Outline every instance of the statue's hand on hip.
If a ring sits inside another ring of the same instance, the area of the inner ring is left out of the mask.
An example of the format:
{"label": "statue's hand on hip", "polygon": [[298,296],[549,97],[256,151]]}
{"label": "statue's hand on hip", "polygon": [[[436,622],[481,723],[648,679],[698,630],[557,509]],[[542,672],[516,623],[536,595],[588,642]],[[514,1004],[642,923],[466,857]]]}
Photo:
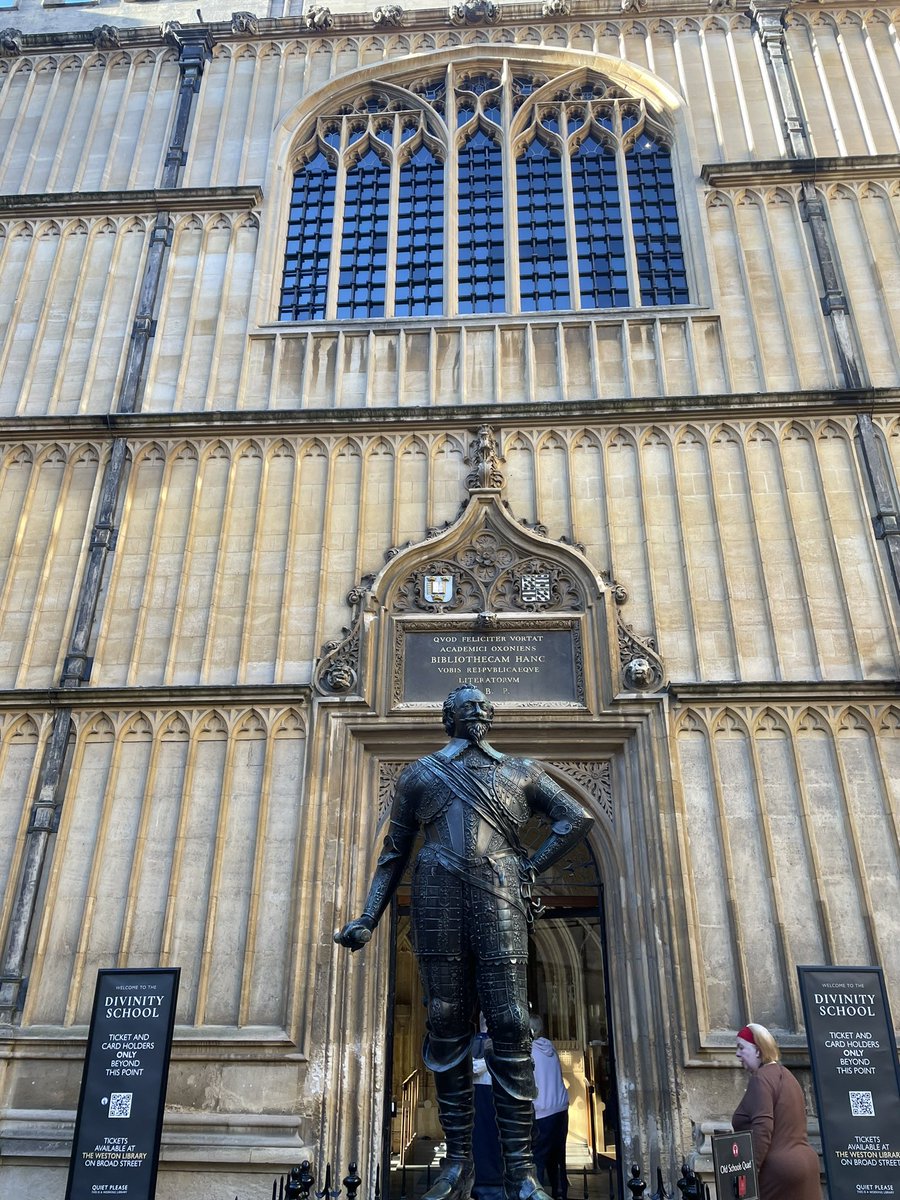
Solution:
{"label": "statue's hand on hip", "polygon": [[360,949],[369,942],[372,936],[372,927],[370,919],[365,917],[361,917],[351,921],[333,935],[334,942],[347,948],[354,952]]}

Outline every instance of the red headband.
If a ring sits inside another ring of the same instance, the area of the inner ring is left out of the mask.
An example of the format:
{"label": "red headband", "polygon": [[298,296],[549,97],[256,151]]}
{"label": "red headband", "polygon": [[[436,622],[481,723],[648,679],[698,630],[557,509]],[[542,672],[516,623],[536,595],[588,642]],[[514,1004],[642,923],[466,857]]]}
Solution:
{"label": "red headband", "polygon": [[736,1036],[741,1039],[751,1044],[756,1045],[754,1034],[748,1025],[739,1030]]}

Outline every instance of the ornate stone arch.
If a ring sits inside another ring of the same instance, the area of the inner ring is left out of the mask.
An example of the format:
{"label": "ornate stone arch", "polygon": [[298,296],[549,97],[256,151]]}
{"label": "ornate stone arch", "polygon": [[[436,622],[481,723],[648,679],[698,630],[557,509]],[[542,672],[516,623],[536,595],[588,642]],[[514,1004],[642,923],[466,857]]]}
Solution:
{"label": "ornate stone arch", "polygon": [[[483,426],[470,445],[466,485],[469,495],[457,520],[422,541],[386,552],[387,563],[375,577],[367,577],[347,596],[355,614],[343,637],[326,644],[314,673],[314,686],[321,696],[362,696],[378,711],[389,712],[410,702],[404,676],[406,635],[424,622],[446,623],[449,637],[456,630],[466,636],[522,627],[522,622],[572,631],[575,679],[568,703],[598,711],[618,692],[639,693],[657,691],[664,683],[665,670],[651,640],[636,633],[619,612],[627,594],[599,577],[578,548],[547,537],[543,529],[520,522],[501,497],[505,481],[496,437],[491,429]],[[583,666],[586,658],[598,668],[586,679]]]}

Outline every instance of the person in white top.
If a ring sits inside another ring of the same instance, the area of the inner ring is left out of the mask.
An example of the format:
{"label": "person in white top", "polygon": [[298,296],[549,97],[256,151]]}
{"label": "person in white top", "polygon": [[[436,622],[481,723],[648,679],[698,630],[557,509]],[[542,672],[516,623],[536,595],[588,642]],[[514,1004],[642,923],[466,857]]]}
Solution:
{"label": "person in white top", "polygon": [[569,1094],[563,1079],[559,1056],[551,1041],[543,1035],[543,1020],[534,1014],[530,1019],[532,1035],[532,1058],[534,1065],[537,1096],[534,1102],[535,1118],[533,1149],[538,1178],[551,1194],[554,1200],[567,1200],[568,1184],[565,1162],[568,1121]]}

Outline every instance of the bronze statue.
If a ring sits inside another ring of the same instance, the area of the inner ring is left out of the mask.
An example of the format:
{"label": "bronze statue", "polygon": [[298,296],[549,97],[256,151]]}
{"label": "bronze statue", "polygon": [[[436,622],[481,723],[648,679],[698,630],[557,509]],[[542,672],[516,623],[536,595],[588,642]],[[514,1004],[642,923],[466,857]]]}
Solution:
{"label": "bronze statue", "polygon": [[[407,766],[397,782],[388,831],[362,914],[335,934],[335,941],[355,951],[368,942],[404,872],[419,828],[424,827],[425,841],[415,863],[412,886],[412,932],[427,1008],[424,1062],[434,1073],[439,1113],[448,1151],[443,1169],[423,1200],[468,1200],[472,1187],[473,1076],[470,1048],[481,1008],[493,1048],[487,1055],[503,1154],[505,1200],[549,1200],[535,1176],[531,1144],[535,1090],[526,981],[532,880],[586,835],[593,818],[534,761],[501,755],[485,740],[493,719],[494,707],[476,687],[466,684],[452,691],[443,706],[443,725],[450,738],[449,745]],[[518,834],[534,812],[550,821],[551,833],[529,859],[521,847]]]}

